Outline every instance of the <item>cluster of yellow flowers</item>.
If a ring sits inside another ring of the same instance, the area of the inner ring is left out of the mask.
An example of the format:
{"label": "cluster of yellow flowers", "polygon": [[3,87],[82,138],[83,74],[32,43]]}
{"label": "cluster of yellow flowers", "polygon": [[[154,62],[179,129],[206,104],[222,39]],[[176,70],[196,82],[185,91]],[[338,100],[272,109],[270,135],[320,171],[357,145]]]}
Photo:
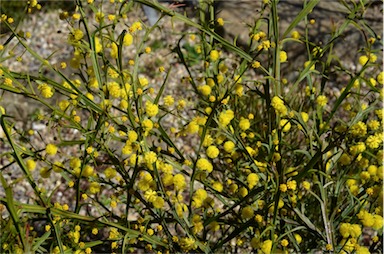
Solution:
{"label": "cluster of yellow flowers", "polygon": [[277,114],[281,116],[285,116],[286,115],[288,110],[287,109],[285,105],[284,106],[284,101],[280,98],[278,96],[274,96],[271,101],[271,105],[275,110]]}

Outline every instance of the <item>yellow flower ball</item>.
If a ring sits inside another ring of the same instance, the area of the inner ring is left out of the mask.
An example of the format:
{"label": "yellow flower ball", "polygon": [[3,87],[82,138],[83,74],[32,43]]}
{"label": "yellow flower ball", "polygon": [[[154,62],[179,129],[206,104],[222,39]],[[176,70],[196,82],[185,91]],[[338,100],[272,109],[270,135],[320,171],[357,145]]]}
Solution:
{"label": "yellow flower ball", "polygon": [[222,18],[218,18],[217,20],[217,24],[220,26],[223,26],[224,24],[224,20]]}
{"label": "yellow flower ball", "polygon": [[223,184],[220,182],[216,181],[212,184],[212,188],[218,192],[222,192],[223,190]]}
{"label": "yellow flower ball", "polygon": [[239,126],[241,130],[245,131],[249,129],[250,127],[250,123],[249,119],[242,118],[239,123]]}
{"label": "yellow flower ball", "polygon": [[213,62],[214,61],[218,60],[220,55],[218,51],[216,50],[212,50],[210,53],[210,58]]}
{"label": "yellow flower ball", "polygon": [[146,114],[150,117],[156,116],[158,114],[159,110],[157,105],[152,103],[148,101],[146,103]]}
{"label": "yellow flower ball", "polygon": [[181,190],[185,189],[186,185],[185,178],[182,174],[176,174],[173,178],[173,183],[175,187],[176,190]]}
{"label": "yellow flower ball", "polygon": [[52,97],[54,93],[54,89],[48,85],[44,83],[45,84],[42,84],[38,86],[38,90],[40,91],[42,96],[45,98],[50,98]]}
{"label": "yellow flower ball", "polygon": [[144,155],[144,161],[148,164],[146,165],[150,165],[156,162],[157,160],[157,156],[155,152],[151,151],[147,152]]}
{"label": "yellow flower ball", "polygon": [[365,55],[361,56],[359,58],[359,64],[363,66],[369,61],[369,58]]}
{"label": "yellow flower ball", "polygon": [[282,241],[281,239],[281,244],[283,247],[287,247],[289,243],[289,241],[285,239],[283,239]]}
{"label": "yellow flower ball", "polygon": [[92,167],[93,166],[88,165],[84,166],[84,167],[82,176],[87,177],[92,176],[94,171],[94,168]]}
{"label": "yellow flower ball", "polygon": [[244,219],[249,219],[254,217],[254,211],[252,207],[250,206],[246,206],[248,207],[244,207],[241,212],[241,217]]}
{"label": "yellow flower ball", "polygon": [[260,251],[264,254],[270,254],[272,249],[272,242],[271,240],[267,240],[263,242],[260,246]]}
{"label": "yellow flower ball", "polygon": [[95,52],[97,53],[101,52],[103,47],[102,46],[100,39],[101,38],[95,37]]}
{"label": "yellow flower ball", "polygon": [[280,122],[280,126],[282,127],[282,131],[284,132],[288,132],[289,131],[291,127],[291,123],[286,119],[282,119]]}
{"label": "yellow flower ball", "polygon": [[302,118],[305,123],[309,120],[309,116],[306,112],[302,112],[300,113]]}
{"label": "yellow flower ball", "polygon": [[198,159],[196,163],[196,167],[201,170],[206,171],[209,173],[212,172],[213,168],[212,164],[206,159],[205,158],[202,158]]}
{"label": "yellow flower ball", "polygon": [[298,245],[299,244],[302,242],[302,237],[298,234],[294,234],[294,237]]}
{"label": "yellow flower ball", "polygon": [[219,154],[220,153],[218,148],[215,146],[212,145],[208,147],[206,151],[207,156],[212,159],[217,158]]}
{"label": "yellow flower ball", "polygon": [[298,31],[294,30],[293,32],[292,30],[291,37],[295,39],[299,39],[300,37],[300,33]]}
{"label": "yellow flower ball", "polygon": [[224,127],[228,125],[234,117],[234,112],[231,110],[226,110],[222,112],[219,115],[219,120],[220,124]]}
{"label": "yellow flower ball", "polygon": [[30,159],[26,161],[26,166],[29,171],[31,171],[35,170],[36,166],[36,162],[34,160]]}
{"label": "yellow flower ball", "polygon": [[284,51],[280,51],[280,62],[282,63],[287,61],[287,53]]}
{"label": "yellow flower ball", "polygon": [[367,131],[367,127],[364,122],[360,121],[353,125],[352,125],[349,131],[349,133],[353,135],[354,136],[359,136],[361,137],[366,135]]}
{"label": "yellow flower ball", "polygon": [[328,100],[326,96],[322,95],[319,95],[316,100],[317,104],[322,107],[323,107],[327,104]]}
{"label": "yellow flower ball", "polygon": [[171,106],[173,105],[175,101],[173,97],[170,95],[169,95],[165,97],[164,100],[164,105],[167,106]]}
{"label": "yellow flower ball", "polygon": [[277,96],[274,96],[271,101],[271,106],[275,109],[276,113],[282,116],[284,116],[286,115],[288,111],[285,105],[284,106],[284,101]]}
{"label": "yellow flower ball", "polygon": [[226,152],[231,153],[234,151],[235,147],[235,146],[234,142],[230,141],[226,141],[223,146],[223,147]]}
{"label": "yellow flower ball", "polygon": [[110,52],[110,56],[115,59],[117,59],[118,55],[118,47],[116,43],[114,42],[113,41],[110,45],[111,50]]}
{"label": "yellow flower ball", "polygon": [[163,198],[159,196],[157,197],[156,197],[154,201],[152,203],[154,207],[155,208],[160,209],[164,207],[165,202]]}
{"label": "yellow flower ball", "polygon": [[48,156],[49,155],[54,155],[56,154],[58,150],[57,146],[56,146],[53,144],[48,144],[45,149],[45,150]]}
{"label": "yellow flower ball", "polygon": [[116,170],[114,168],[110,167],[109,167],[104,170],[104,174],[107,179],[111,179],[115,177],[117,174]]}
{"label": "yellow flower ball", "polygon": [[198,90],[205,96],[207,96],[211,94],[211,87],[208,85],[202,85],[198,87]]}
{"label": "yellow flower ball", "polygon": [[259,180],[259,176],[255,173],[251,173],[247,176],[247,180],[248,186],[251,190],[253,188],[258,184]]}
{"label": "yellow flower ball", "polygon": [[384,71],[383,71],[379,73],[376,78],[379,84],[383,85],[384,83]]}

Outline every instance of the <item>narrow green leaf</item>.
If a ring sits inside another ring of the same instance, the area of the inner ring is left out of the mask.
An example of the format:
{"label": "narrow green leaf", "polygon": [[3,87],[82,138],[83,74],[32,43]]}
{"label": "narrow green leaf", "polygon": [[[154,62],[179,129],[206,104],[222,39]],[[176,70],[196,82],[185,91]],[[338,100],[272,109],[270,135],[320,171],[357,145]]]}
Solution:
{"label": "narrow green leaf", "polygon": [[290,24],[286,31],[284,33],[282,37],[282,38],[286,38],[289,33],[296,27],[299,22],[305,18],[313,9],[320,1],[321,0],[310,0],[306,5],[300,12],[296,17]]}
{"label": "narrow green leaf", "polygon": [[35,252],[39,249],[42,244],[46,241],[51,234],[51,232],[49,231],[45,233],[45,234],[38,238],[34,239],[35,240],[33,244],[32,250]]}

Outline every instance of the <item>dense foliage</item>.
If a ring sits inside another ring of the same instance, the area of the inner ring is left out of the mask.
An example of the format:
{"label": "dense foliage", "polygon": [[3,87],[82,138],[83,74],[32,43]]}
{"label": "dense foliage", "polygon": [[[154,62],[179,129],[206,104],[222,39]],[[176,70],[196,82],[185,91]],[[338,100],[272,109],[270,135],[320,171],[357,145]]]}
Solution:
{"label": "dense foliage", "polygon": [[[22,61],[22,55],[12,54],[11,40],[15,40],[42,65],[38,74],[14,71],[2,64],[0,68],[0,90],[4,96],[12,94],[37,101],[43,110],[35,118],[50,127],[53,137],[40,136],[36,131],[15,128],[12,116],[7,114],[7,104],[0,107],[0,119],[4,135],[0,138],[5,148],[1,153],[3,163],[0,171],[2,212],[0,246],[2,253],[84,253],[110,252],[123,253],[141,251],[162,253],[191,252],[214,253],[278,253],[303,253],[313,251],[351,253],[381,252],[382,246],[383,112],[381,104],[384,74],[381,69],[382,41],[357,14],[365,9],[368,1],[345,5],[346,20],[336,24],[328,42],[318,46],[309,40],[308,32],[315,21],[307,18],[319,0],[303,1],[302,11],[285,31],[279,31],[278,1],[263,1],[262,10],[256,14],[246,50],[224,39],[215,32],[218,27],[225,27],[225,19],[214,19],[214,9],[211,1],[201,1],[199,22],[190,19],[171,8],[147,0],[102,2],[78,1],[74,14],[64,12],[58,17],[71,25],[67,43],[73,46],[73,56],[69,61],[55,65],[32,50],[28,44],[34,34],[22,33],[23,27],[13,28],[13,17],[2,13],[1,22],[13,31],[0,47],[0,62]],[[161,21],[150,27],[142,21],[128,19],[142,4],[161,11],[161,19],[171,18],[184,24],[188,30],[176,33],[179,38],[171,53],[185,68],[187,75],[179,82],[180,89],[194,95],[190,98],[172,96],[168,81],[173,72],[170,64],[162,63],[150,74],[142,59],[148,56],[157,57],[151,34],[160,27]],[[358,63],[353,63],[354,68],[334,58],[333,45],[346,28],[354,26],[366,35],[365,44],[361,46]],[[28,181],[33,192],[29,203],[20,203],[14,195],[13,188],[20,181]],[[303,45],[307,50],[306,61],[301,63],[289,58],[291,44]],[[11,182],[5,180],[4,173],[15,165],[22,176]],[[53,175],[61,175],[61,186],[48,186],[40,179],[48,179]],[[73,197],[69,202],[56,202],[59,189]],[[298,67],[296,73],[287,73],[284,69],[293,64]],[[26,10],[39,7],[36,0],[30,0]],[[305,32],[294,30],[299,21],[305,24]],[[150,81],[155,74],[163,79],[159,85]],[[32,137],[44,141],[45,146],[35,146]],[[62,137],[69,132],[77,134],[70,141]],[[71,69],[75,75],[65,75],[65,69]]]}

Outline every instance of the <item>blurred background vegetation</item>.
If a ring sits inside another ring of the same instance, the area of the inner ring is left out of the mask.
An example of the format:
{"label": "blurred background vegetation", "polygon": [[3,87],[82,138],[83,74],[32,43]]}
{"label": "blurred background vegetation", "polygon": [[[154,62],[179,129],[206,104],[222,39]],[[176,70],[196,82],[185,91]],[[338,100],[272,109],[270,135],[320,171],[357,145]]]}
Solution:
{"label": "blurred background vegetation", "polygon": [[[14,20],[13,27],[15,27],[24,19],[31,15],[35,15],[36,11],[32,11],[29,15],[27,12],[28,6],[28,1],[20,0],[0,0],[0,15],[4,14],[8,17],[12,17]],[[75,0],[69,0],[65,1],[59,0],[41,0],[37,2],[42,6],[42,10],[45,11],[55,9],[62,9],[60,10],[71,12],[75,10]],[[10,32],[10,31],[6,25],[0,23],[0,33],[2,34]]]}

